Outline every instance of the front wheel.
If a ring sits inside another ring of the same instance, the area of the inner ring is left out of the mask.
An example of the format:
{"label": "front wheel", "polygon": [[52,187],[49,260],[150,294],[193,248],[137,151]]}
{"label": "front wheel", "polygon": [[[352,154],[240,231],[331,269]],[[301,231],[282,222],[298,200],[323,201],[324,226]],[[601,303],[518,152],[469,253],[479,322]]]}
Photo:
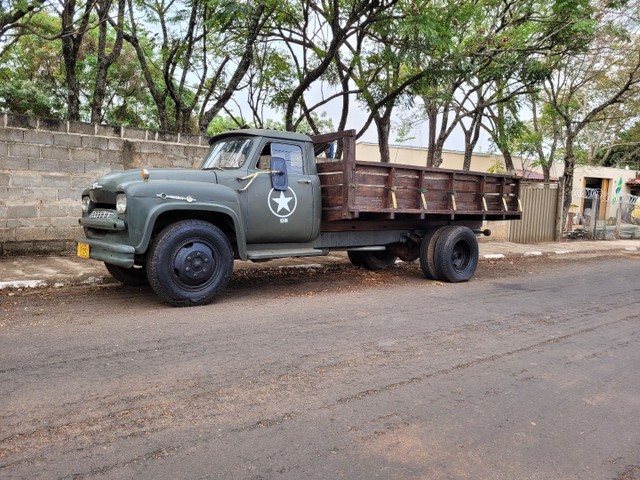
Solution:
{"label": "front wheel", "polygon": [[158,235],[152,245],[147,262],[147,269],[149,281],[156,294],[164,301],[174,306],[192,306],[208,304],[225,288],[231,277],[233,269],[233,252],[227,236],[217,227],[207,222],[198,220],[184,220],[168,226]]}
{"label": "front wheel", "polygon": [[149,283],[147,276],[146,269],[141,266],[135,266],[131,268],[125,268],[105,262],[105,266],[107,270],[115,279],[128,286],[139,287],[148,285]]}

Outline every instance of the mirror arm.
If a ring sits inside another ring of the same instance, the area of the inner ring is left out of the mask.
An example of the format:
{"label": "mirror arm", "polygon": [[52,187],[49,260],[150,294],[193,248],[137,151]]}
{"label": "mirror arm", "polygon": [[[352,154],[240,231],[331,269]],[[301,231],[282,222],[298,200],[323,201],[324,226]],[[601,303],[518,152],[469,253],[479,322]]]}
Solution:
{"label": "mirror arm", "polygon": [[243,177],[237,177],[236,179],[238,182],[248,180],[250,181],[242,188],[237,190],[239,192],[243,192],[247,190],[253,182],[259,175],[266,174],[274,174],[274,173],[282,175],[285,172],[279,171],[266,170],[262,170]]}

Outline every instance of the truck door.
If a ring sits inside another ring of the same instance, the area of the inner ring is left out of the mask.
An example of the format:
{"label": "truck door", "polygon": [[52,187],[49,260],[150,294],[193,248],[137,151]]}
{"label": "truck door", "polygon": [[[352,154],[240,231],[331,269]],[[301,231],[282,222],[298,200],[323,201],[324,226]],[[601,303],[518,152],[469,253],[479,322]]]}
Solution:
{"label": "truck door", "polygon": [[309,242],[317,231],[316,222],[319,222],[314,207],[314,189],[319,188],[316,177],[305,173],[302,148],[298,145],[279,142],[268,142],[262,147],[260,158],[249,167],[248,175],[269,171],[271,158],[278,157],[285,159],[288,182],[288,188],[281,190],[273,188],[271,175],[267,173],[256,175],[255,179],[246,191],[248,203],[247,243],[270,243],[281,242],[286,243]]}

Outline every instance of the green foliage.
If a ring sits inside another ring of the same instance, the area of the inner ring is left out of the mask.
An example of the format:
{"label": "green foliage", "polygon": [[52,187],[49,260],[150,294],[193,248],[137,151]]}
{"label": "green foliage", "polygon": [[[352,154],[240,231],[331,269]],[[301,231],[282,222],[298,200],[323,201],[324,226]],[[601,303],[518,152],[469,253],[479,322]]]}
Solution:
{"label": "green foliage", "polygon": [[236,117],[218,115],[209,123],[206,134],[212,136],[229,131],[234,130],[241,128],[245,125],[242,119]]}
{"label": "green foliage", "polygon": [[400,122],[396,127],[396,137],[395,142],[401,144],[415,139],[415,136],[411,136],[413,128],[413,124],[412,120],[408,118],[403,118]]}
{"label": "green foliage", "polygon": [[508,173],[501,158],[496,157],[495,160],[488,169],[488,173],[499,174],[504,174]]}
{"label": "green foliage", "polygon": [[[7,112],[56,118],[63,117],[66,108],[63,76],[60,70],[60,41],[49,41],[33,35],[26,35],[19,38],[0,60],[0,109]],[[56,21],[53,17],[45,14],[40,14],[33,18],[33,25],[45,32],[51,32],[57,28]]]}
{"label": "green foliage", "polygon": [[[539,89],[564,67],[563,80],[571,79],[571,65],[597,47],[601,52],[613,45],[634,41],[635,18],[617,22],[610,18],[637,11],[637,0],[524,0],[512,3],[501,0],[414,0],[391,2],[284,0],[190,0],[182,3],[169,0],[133,0],[133,14],[125,20],[124,31],[128,36],[118,61],[109,69],[102,122],[183,131],[197,131],[208,107],[218,106],[207,132],[213,133],[242,125],[246,121],[219,115],[232,102],[250,110],[250,123],[281,129],[288,123],[299,131],[312,132],[307,122],[296,123],[309,109],[322,132],[334,128],[330,118],[314,112],[327,108],[323,97],[340,94],[342,88],[354,89],[333,102],[345,102],[345,113],[354,99],[365,108],[382,132],[391,125],[391,112],[399,107],[412,108],[418,96],[441,116],[451,114],[450,122],[466,122],[479,112],[484,116],[495,146],[504,151],[518,149],[534,153],[533,145],[548,147],[561,113],[571,120],[611,90],[615,76],[624,77],[624,61],[604,59],[591,68],[595,82],[578,93],[563,88],[556,91],[556,108],[546,102],[540,117],[542,129],[533,133],[522,126],[519,96]],[[60,9],[47,2],[44,12],[24,17],[28,28],[14,27],[21,37],[4,37],[5,52],[0,59],[0,108],[10,112],[63,118],[68,97],[60,37]],[[98,19],[94,9],[82,41],[77,61],[82,120],[88,120],[98,63]],[[28,0],[3,2],[4,11],[27,10],[35,4]],[[263,118],[266,107],[289,114],[284,123]],[[626,154],[622,146],[614,148],[604,161],[619,163]],[[411,124],[398,128],[398,141],[410,141]],[[115,45],[115,23],[108,24],[107,51]],[[240,66],[244,53],[251,52],[251,67],[243,72]],[[320,89],[323,100],[312,105],[311,99]]]}
{"label": "green foliage", "polygon": [[640,172],[640,120],[638,120],[628,129],[620,132],[611,148],[601,148],[598,152],[596,157],[599,164],[609,167],[617,167],[621,168],[628,167]]}
{"label": "green foliage", "polygon": [[[319,114],[316,112],[312,112],[311,116],[315,125],[318,129],[320,133],[327,133],[334,130],[334,126],[332,120],[328,117],[326,111]],[[265,123],[265,128],[281,131],[286,131],[286,122],[282,119],[278,120],[272,119],[268,119]],[[311,135],[315,134],[308,121],[304,120],[299,125],[296,132]]]}

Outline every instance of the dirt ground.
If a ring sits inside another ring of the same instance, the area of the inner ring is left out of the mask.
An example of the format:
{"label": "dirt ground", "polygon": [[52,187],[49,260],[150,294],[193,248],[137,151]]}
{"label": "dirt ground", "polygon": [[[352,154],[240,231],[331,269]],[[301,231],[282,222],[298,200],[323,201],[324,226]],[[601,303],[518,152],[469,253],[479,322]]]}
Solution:
{"label": "dirt ground", "polygon": [[481,260],[475,279],[463,285],[424,280],[418,264],[399,264],[390,271],[370,272],[347,264],[300,268],[271,268],[237,271],[227,292],[213,305],[182,309],[162,305],[150,289],[123,287],[116,284],[0,292],[0,477],[14,479],[244,479],[454,480],[517,479],[530,480],[640,480],[640,355],[638,254],[584,255]]}

